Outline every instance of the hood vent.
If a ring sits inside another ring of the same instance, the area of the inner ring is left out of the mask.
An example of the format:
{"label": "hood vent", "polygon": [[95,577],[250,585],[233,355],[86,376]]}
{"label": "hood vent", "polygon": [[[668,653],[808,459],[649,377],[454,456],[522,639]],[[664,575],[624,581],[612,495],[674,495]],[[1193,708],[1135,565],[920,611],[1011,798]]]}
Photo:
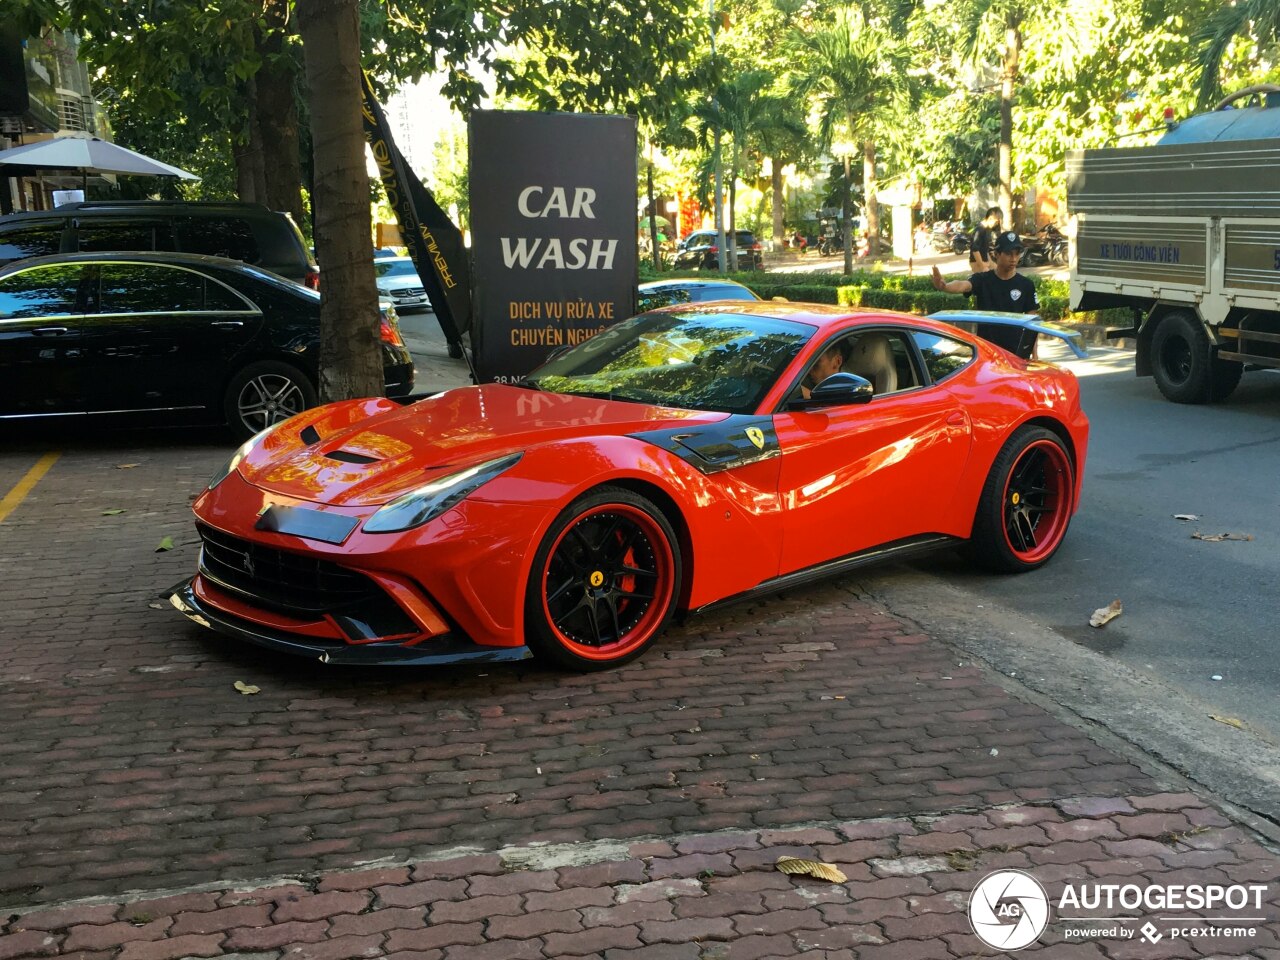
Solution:
{"label": "hood vent", "polygon": [[321,437],[314,425],[309,425],[301,431],[299,435],[303,442],[308,445],[314,444],[320,441]]}
{"label": "hood vent", "polygon": [[342,462],[356,464],[369,464],[378,462],[378,458],[368,456],[361,454],[339,449],[325,454],[326,458]]}

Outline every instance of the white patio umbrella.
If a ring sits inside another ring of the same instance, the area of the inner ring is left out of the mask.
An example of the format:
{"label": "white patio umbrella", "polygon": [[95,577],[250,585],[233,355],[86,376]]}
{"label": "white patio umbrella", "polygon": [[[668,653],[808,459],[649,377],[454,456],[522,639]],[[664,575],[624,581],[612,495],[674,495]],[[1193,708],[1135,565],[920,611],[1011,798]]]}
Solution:
{"label": "white patio umbrella", "polygon": [[192,173],[98,138],[62,137],[0,151],[0,165],[16,165],[41,169],[75,170],[86,177],[91,173],[175,177],[188,180],[201,179]]}

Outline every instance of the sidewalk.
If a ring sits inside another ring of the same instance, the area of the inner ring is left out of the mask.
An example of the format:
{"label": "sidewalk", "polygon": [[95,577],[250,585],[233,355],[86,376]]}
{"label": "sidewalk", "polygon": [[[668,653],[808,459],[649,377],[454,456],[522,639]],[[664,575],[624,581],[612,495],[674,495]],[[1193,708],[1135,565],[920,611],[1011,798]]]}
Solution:
{"label": "sidewalk", "polygon": [[[178,619],[153,598],[196,562],[186,498],[227,454],[219,445],[118,450],[107,439],[64,455],[0,530],[0,606],[15,625],[0,650],[0,766],[0,958],[60,956],[99,960],[394,957],[398,960],[482,958],[940,958],[994,954],[970,933],[964,906],[977,880],[999,866],[1027,869],[1054,894],[1066,880],[1120,878],[1127,883],[1271,883],[1254,936],[1230,940],[1135,939],[1068,942],[1058,916],[1028,956],[1095,958],[1226,956],[1280,957],[1280,858],[1155,763],[1115,753],[1018,695],[1021,689],[863,600],[847,580],[688,620],[638,662],[598,675],[564,675],[530,664],[430,670],[343,670],[243,647]],[[773,863],[783,852],[834,862],[849,878],[839,885],[778,873]],[[1160,916],[1127,911],[1129,931]],[[261,687],[255,696],[237,693],[236,680]],[[159,537],[173,536],[175,550],[155,552]]]}

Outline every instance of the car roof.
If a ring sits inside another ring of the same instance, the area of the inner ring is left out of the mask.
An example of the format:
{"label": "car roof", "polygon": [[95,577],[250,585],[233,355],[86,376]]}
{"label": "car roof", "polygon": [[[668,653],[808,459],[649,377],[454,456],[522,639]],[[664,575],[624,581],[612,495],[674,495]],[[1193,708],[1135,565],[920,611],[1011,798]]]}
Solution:
{"label": "car roof", "polygon": [[667,280],[651,281],[639,285],[638,289],[642,292],[656,292],[676,288],[700,288],[712,286],[721,286],[730,285],[744,289],[748,289],[742,284],[736,281],[728,279],[688,279],[680,278]]}
{"label": "car roof", "polygon": [[[728,315],[740,315],[801,322],[819,328],[819,334],[830,328],[842,325],[847,321],[853,321],[854,325],[872,326],[907,322],[914,327],[954,337],[958,334],[964,339],[977,339],[950,325],[917,315],[885,310],[864,310],[845,306],[781,301],[726,301],[713,303],[716,313]],[[662,308],[662,312],[678,313],[685,312],[706,312],[712,304],[703,302]]]}
{"label": "car roof", "polygon": [[168,251],[101,251],[97,252],[71,252],[14,260],[0,267],[0,273],[8,274],[40,265],[85,262],[132,262],[170,264],[207,269],[228,270],[240,273],[276,275],[265,269],[239,260],[204,255],[190,254]]}
{"label": "car roof", "polygon": [[0,223],[88,214],[133,214],[144,213],[189,214],[197,216],[256,216],[269,215],[274,212],[260,203],[233,201],[141,201],[81,201],[62,204],[50,210],[36,211],[16,211],[0,218]]}

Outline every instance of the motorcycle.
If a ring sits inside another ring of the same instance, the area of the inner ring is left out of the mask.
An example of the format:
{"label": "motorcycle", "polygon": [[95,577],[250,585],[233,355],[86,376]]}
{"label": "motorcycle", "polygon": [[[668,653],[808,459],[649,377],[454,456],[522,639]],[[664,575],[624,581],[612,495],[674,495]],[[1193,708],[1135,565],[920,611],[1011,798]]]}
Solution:
{"label": "motorcycle", "polygon": [[930,241],[930,245],[935,252],[961,254],[967,251],[972,241],[971,234],[965,231],[963,221],[937,221],[933,224]]}
{"label": "motorcycle", "polygon": [[844,248],[843,239],[839,234],[834,236],[825,236],[821,238],[818,249],[820,255],[825,256],[833,255],[842,252]]}
{"label": "motorcycle", "polygon": [[1034,267],[1052,263],[1061,266],[1067,263],[1069,255],[1067,238],[1060,232],[1054,224],[1050,223],[1038,229],[1033,235],[1022,238],[1023,250],[1019,258],[1019,266]]}

